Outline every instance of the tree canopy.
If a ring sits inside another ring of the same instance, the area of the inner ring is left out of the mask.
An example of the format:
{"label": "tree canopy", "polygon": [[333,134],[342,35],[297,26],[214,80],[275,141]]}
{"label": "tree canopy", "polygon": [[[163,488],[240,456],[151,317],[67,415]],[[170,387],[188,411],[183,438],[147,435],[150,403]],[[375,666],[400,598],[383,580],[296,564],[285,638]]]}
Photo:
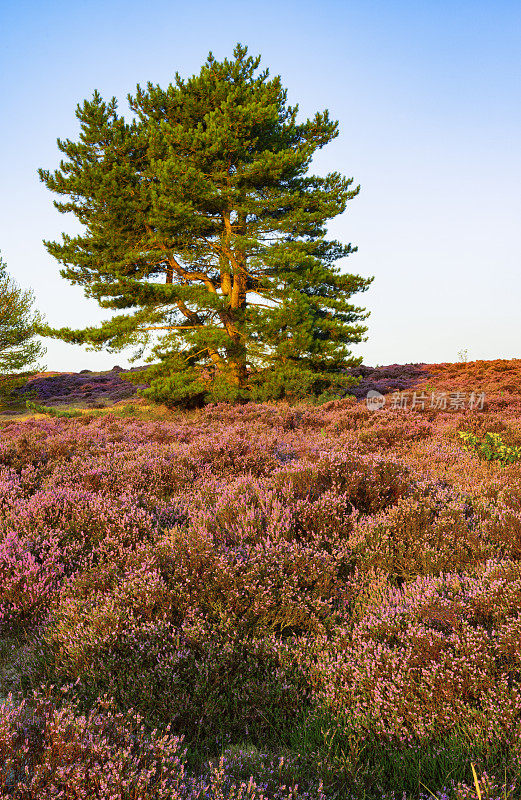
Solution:
{"label": "tree canopy", "polygon": [[290,106],[279,75],[270,79],[268,70],[259,71],[260,57],[251,57],[240,43],[233,51],[234,58],[217,61],[211,53],[198,74],[184,80],[178,73],[166,90],[149,82],[145,91],[138,83],[135,96],[127,95],[133,118],[128,122],[118,114],[116,97],[105,103],[98,91],[75,110],[82,127],[78,142],[58,139],[58,147],[67,157],[54,172],[39,169],[39,177],[50,190],[69,198],[53,204],[63,213],[72,212],[85,227],[83,234],[74,237],[64,234],[62,243],[45,241],[46,249],[63,265],[62,276],[79,285],[104,308],[119,312],[102,324],[79,330],[46,328],[46,335],[115,352],[134,345],[136,359],[148,352],[150,396],[171,403],[204,400],[290,397],[325,393],[351,385],[343,370],[362,361],[353,358],[347,346],[364,340],[366,312],[349,302],[352,295],[366,290],[373,279],[342,273],[336,262],[357,249],[327,238],[326,223],[343,212],[361,188],[335,171],[323,177],[308,174],[313,155],[338,135],[338,126],[326,110],[303,122],[297,122],[298,106]]}
{"label": "tree canopy", "polygon": [[39,313],[32,311],[34,300],[33,292],[20,289],[7,271],[7,266],[0,255],[0,374],[5,375],[23,371],[37,370],[38,366],[36,362],[46,351],[42,344],[35,337],[42,323],[42,319]]}

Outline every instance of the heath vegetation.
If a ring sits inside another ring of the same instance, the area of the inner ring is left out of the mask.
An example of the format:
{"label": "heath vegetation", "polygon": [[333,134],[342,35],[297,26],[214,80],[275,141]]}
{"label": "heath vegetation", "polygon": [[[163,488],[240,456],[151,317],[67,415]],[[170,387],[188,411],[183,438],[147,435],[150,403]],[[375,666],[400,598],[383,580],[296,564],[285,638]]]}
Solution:
{"label": "heath vegetation", "polygon": [[[521,765],[521,462],[511,457],[521,444],[521,413],[518,400],[519,362],[417,366],[416,392],[423,380],[441,392],[449,376],[463,393],[480,388],[491,376],[481,411],[390,408],[372,411],[352,397],[318,405],[277,403],[213,404],[192,412],[152,412],[140,401],[71,418],[40,418],[3,423],[0,447],[0,563],[1,687],[5,701],[0,709],[1,798],[93,797],[190,799],[289,798],[465,799],[519,797]],[[491,442],[499,458],[484,459],[473,442]]]}

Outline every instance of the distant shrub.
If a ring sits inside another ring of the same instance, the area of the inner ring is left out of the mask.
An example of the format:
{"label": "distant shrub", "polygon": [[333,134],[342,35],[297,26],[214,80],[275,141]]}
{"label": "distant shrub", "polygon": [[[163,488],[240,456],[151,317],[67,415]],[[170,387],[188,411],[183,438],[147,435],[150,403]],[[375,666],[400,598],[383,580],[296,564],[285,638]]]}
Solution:
{"label": "distant shrub", "polygon": [[365,450],[369,451],[379,449],[404,446],[413,441],[421,440],[432,436],[432,427],[428,423],[411,421],[403,422],[397,422],[391,421],[384,425],[376,425],[369,429],[360,431],[357,438],[363,446]]}
{"label": "distant shrub", "polygon": [[27,399],[26,404],[27,408],[41,414],[46,414],[53,417],[62,418],[72,418],[81,416],[81,412],[77,410],[60,410],[56,408],[40,405]]}
{"label": "distant shrub", "polygon": [[[18,394],[22,388],[26,386],[32,373],[26,373],[21,375],[9,375],[0,377],[0,399],[4,401],[16,399]],[[27,392],[26,397],[32,397],[36,396],[36,392]]]}

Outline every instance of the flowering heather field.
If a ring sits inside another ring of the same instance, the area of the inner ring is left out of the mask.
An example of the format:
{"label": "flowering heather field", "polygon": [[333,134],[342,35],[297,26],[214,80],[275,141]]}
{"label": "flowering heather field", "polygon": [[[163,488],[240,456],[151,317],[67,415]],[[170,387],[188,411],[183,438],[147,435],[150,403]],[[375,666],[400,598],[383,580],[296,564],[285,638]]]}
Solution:
{"label": "flowering heather field", "polygon": [[86,370],[79,373],[42,373],[30,379],[26,384],[15,391],[14,396],[22,400],[26,397],[34,397],[40,403],[47,406],[54,406],[75,404],[86,407],[100,407],[127,399],[136,395],[138,387],[121,379],[121,373],[126,374],[135,370],[125,370],[116,366],[110,371],[96,373]]}
{"label": "flowering heather field", "polygon": [[0,443],[0,715],[0,799],[210,800],[418,800],[467,800],[477,797],[472,764],[482,798],[521,798],[521,463],[486,461],[462,447],[457,432],[498,433],[507,446],[521,446],[521,364],[520,360],[359,369],[364,381],[358,397],[371,388],[384,392],[485,392],[483,409],[367,409],[363,399],[344,399],[321,405],[219,405],[162,419],[144,418],[144,406],[137,405],[134,417],[92,411],[74,419],[38,419],[3,422]]}

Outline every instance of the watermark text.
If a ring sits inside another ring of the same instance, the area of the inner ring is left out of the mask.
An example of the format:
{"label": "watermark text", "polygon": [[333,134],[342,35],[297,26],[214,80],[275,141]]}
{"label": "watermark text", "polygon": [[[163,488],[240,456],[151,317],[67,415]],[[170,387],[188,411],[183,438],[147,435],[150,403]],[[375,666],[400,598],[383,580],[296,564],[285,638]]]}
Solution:
{"label": "watermark text", "polygon": [[386,406],[392,410],[402,409],[419,410],[429,409],[442,411],[447,410],[453,411],[464,410],[483,410],[485,401],[485,392],[468,392],[460,391],[448,392],[444,391],[427,393],[422,391],[404,392],[397,391],[387,396],[375,390],[370,390],[365,397],[368,410],[378,410]]}

